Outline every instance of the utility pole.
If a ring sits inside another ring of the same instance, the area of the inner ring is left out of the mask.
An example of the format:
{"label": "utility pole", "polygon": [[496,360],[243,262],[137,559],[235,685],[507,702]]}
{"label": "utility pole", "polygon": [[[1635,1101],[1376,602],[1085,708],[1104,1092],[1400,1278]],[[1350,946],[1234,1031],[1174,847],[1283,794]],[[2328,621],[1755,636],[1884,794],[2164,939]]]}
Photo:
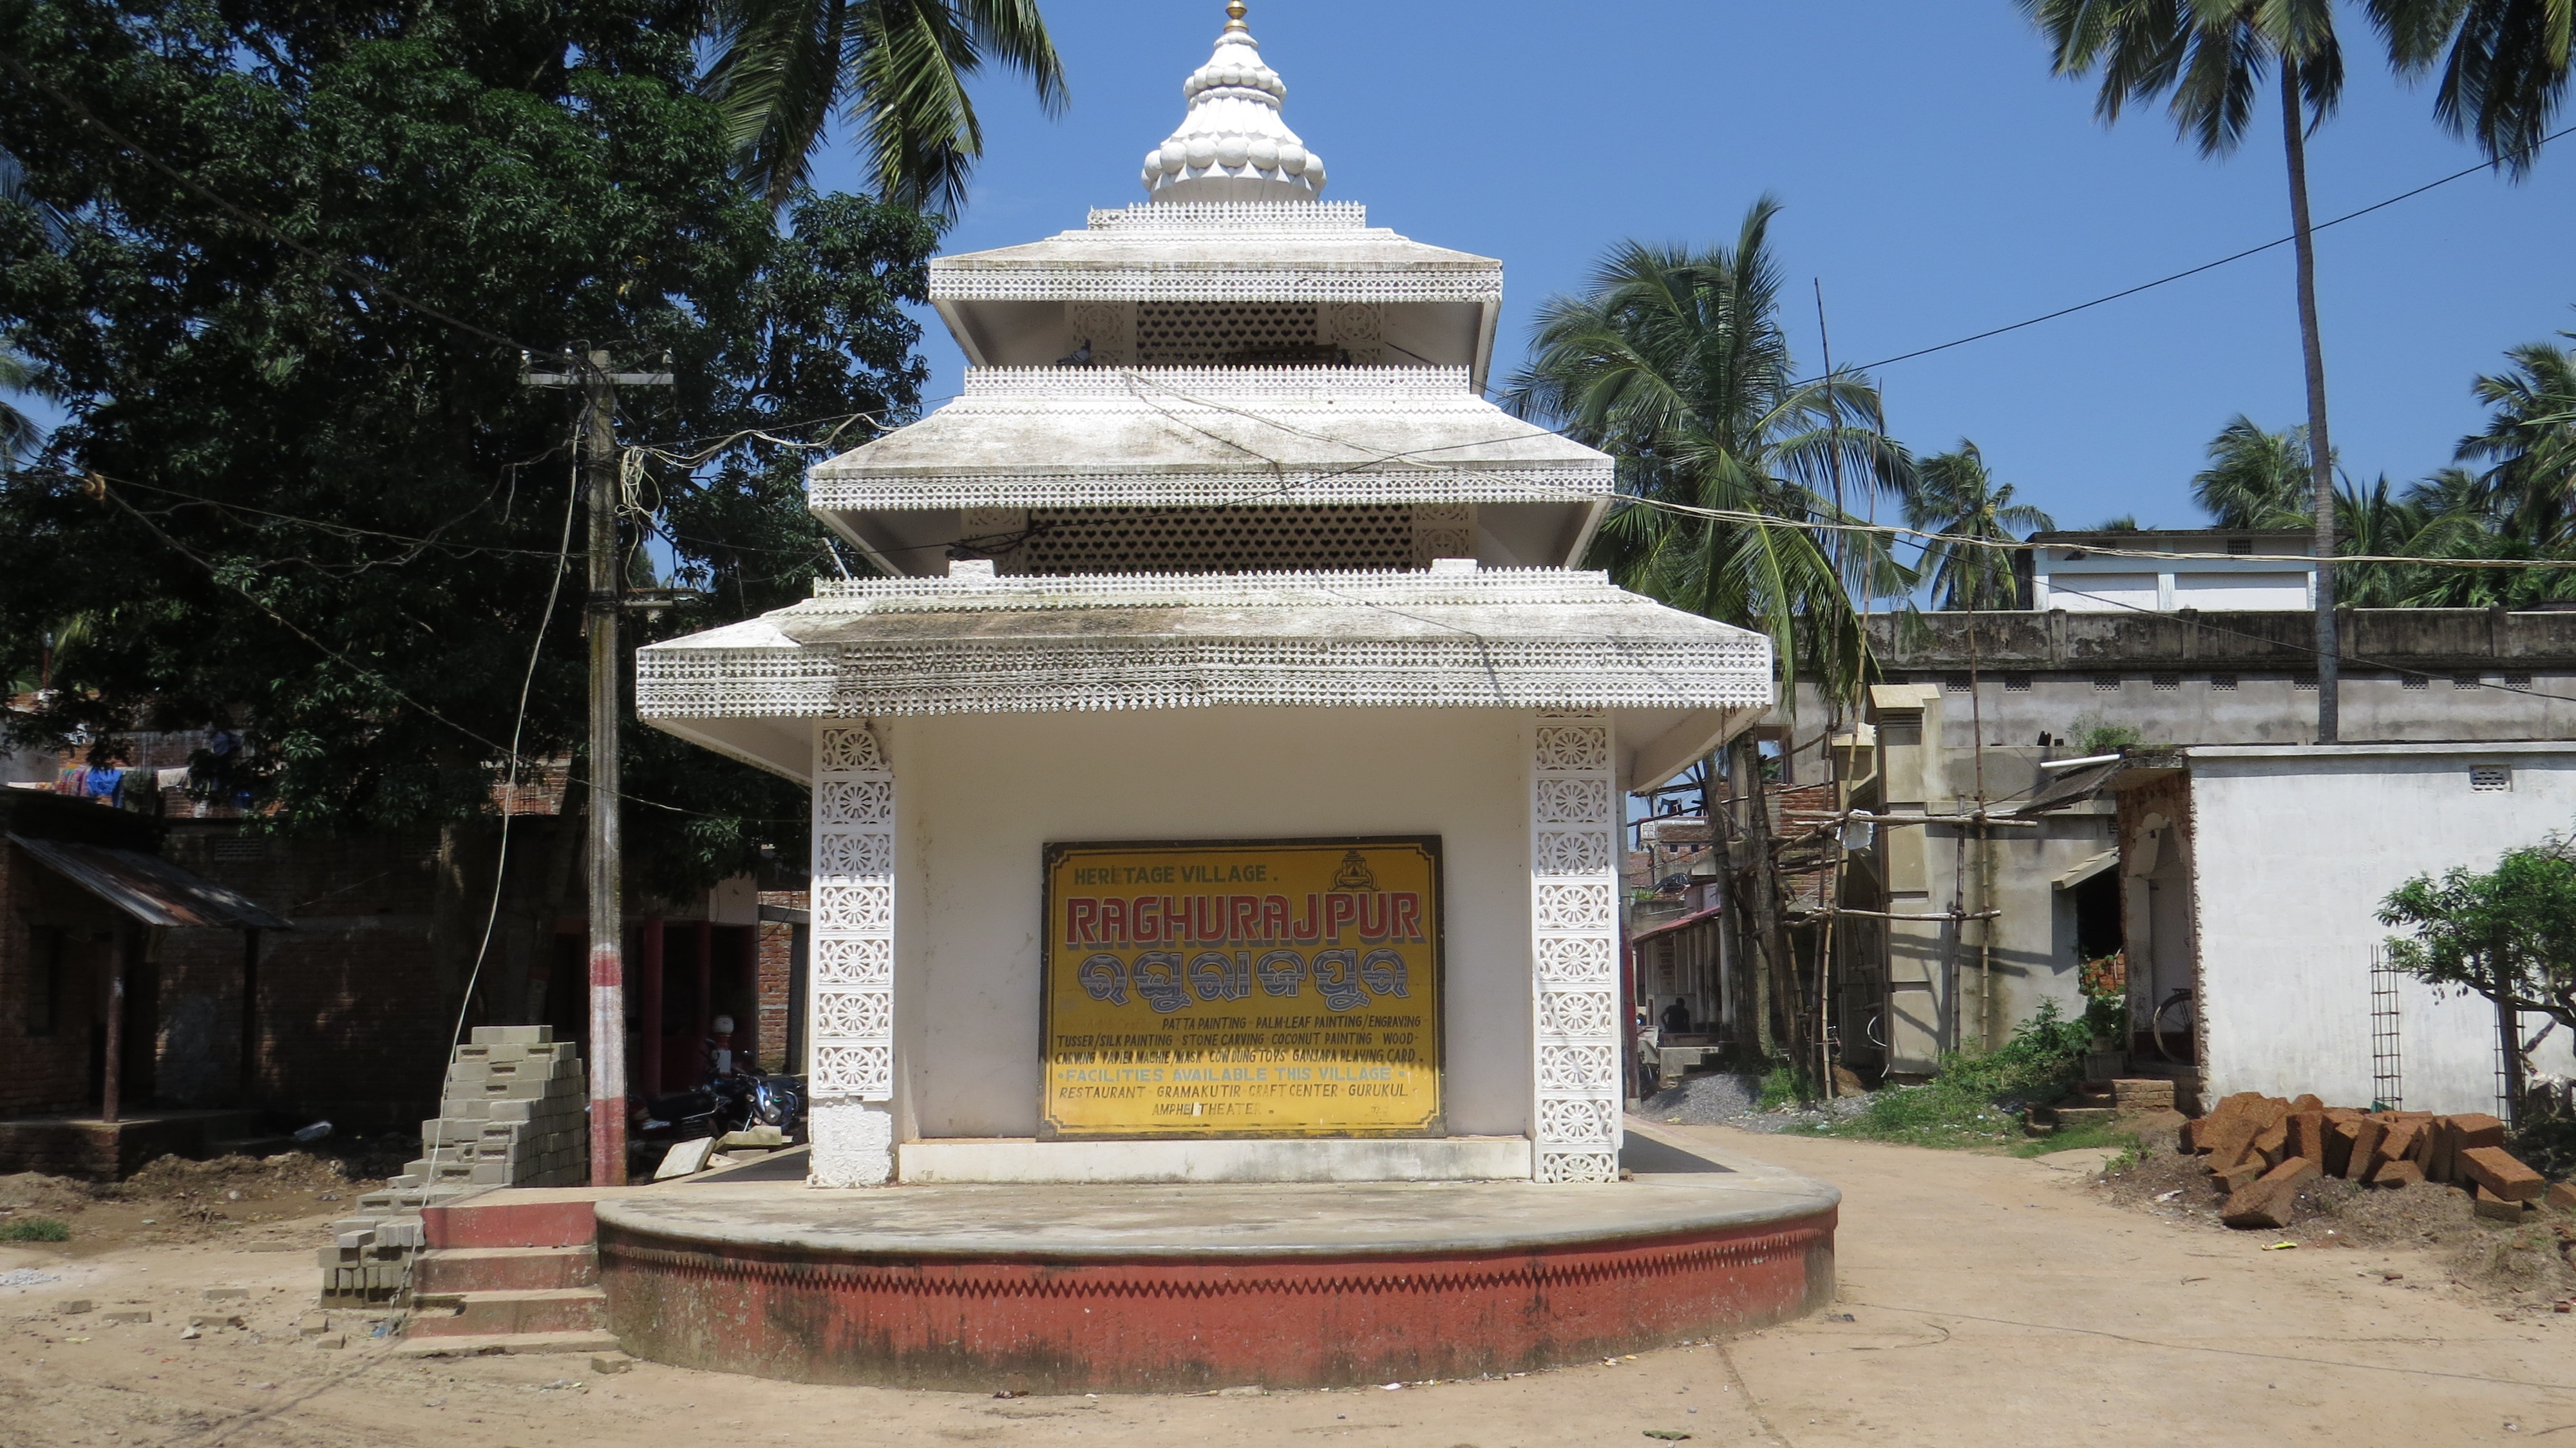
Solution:
{"label": "utility pole", "polygon": [[622,581],[618,575],[617,499],[619,466],[613,426],[617,386],[671,386],[671,372],[616,372],[610,352],[590,350],[578,362],[567,352],[567,372],[524,374],[527,386],[578,388],[584,397],[581,436],[587,514],[588,594],[584,618],[589,654],[590,774],[588,864],[588,913],[590,1008],[589,1070],[591,1182],[595,1186],[625,1186],[627,1089],[622,921],[622,856],[619,836],[620,614]]}

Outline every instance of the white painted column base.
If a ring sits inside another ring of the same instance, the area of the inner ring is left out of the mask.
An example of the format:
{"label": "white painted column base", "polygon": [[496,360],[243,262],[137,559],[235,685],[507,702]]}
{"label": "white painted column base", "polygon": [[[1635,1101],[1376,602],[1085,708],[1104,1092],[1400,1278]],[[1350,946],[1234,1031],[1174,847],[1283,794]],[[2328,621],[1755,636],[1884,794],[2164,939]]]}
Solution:
{"label": "white painted column base", "polygon": [[810,1113],[809,1138],[812,1144],[808,1185],[820,1188],[848,1188],[886,1185],[894,1179],[896,1164],[896,1135],[892,1106],[887,1103],[844,1101],[815,1102]]}

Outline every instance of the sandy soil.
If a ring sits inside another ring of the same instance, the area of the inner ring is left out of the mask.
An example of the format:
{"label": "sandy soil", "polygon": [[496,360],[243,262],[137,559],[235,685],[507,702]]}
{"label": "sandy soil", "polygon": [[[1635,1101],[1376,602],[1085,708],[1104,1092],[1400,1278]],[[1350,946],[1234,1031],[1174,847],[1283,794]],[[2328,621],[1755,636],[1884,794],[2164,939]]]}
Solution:
{"label": "sandy soil", "polygon": [[[1656,1132],[1774,1161],[1836,1182],[1847,1194],[1840,1240],[1841,1296],[1833,1315],[1734,1340],[1504,1381],[1261,1396],[1018,1398],[799,1387],[640,1365],[618,1376],[595,1374],[587,1357],[410,1362],[387,1357],[355,1318],[348,1348],[325,1351],[297,1339],[293,1324],[309,1307],[322,1219],[250,1225],[200,1241],[136,1241],[108,1252],[44,1246],[0,1248],[0,1271],[32,1266],[64,1280],[0,1293],[0,1445],[256,1445],[260,1448],[663,1448],[682,1442],[932,1445],[1276,1445],[1314,1442],[1425,1448],[1651,1443],[1650,1430],[1705,1443],[1795,1445],[2189,1444],[2194,1446],[2526,1443],[2576,1429],[2576,1317],[2498,1308],[2445,1277],[2445,1248],[2269,1247],[2274,1240],[2120,1206],[2083,1171],[2039,1161],[1665,1126]],[[180,1337],[191,1312],[241,1311],[249,1327]],[[103,1326],[107,1310],[152,1310],[150,1325]],[[57,1316],[52,1304],[81,1296],[97,1303],[91,1314]],[[242,1303],[203,1303],[207,1287],[249,1289]]]}

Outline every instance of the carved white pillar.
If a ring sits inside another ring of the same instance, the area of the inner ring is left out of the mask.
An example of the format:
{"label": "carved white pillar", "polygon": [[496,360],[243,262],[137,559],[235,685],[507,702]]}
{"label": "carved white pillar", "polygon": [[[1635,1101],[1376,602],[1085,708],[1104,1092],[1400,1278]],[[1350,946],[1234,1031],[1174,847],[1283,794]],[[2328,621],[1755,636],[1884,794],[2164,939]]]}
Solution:
{"label": "carved white pillar", "polygon": [[1073,348],[1078,349],[1087,344],[1092,350],[1093,367],[1128,367],[1136,365],[1137,343],[1137,308],[1133,302],[1071,302],[1065,311]]}
{"label": "carved white pillar", "polygon": [[1531,815],[1535,1099],[1533,1112],[1535,1177],[1540,1182],[1606,1182],[1616,1180],[1620,1134],[1619,1015],[1616,1002],[1617,820],[1611,725],[1607,714],[1541,711],[1534,728]]}
{"label": "carved white pillar", "polygon": [[1413,544],[1413,568],[1426,570],[1438,558],[1476,558],[1476,505],[1453,504],[1415,504],[1412,510]]}
{"label": "carved white pillar", "polygon": [[812,1147],[811,1185],[829,1187],[870,1186],[889,1182],[894,1175],[893,1038],[895,807],[893,775],[877,736],[865,721],[819,725],[816,736],[812,849],[810,1129]]}

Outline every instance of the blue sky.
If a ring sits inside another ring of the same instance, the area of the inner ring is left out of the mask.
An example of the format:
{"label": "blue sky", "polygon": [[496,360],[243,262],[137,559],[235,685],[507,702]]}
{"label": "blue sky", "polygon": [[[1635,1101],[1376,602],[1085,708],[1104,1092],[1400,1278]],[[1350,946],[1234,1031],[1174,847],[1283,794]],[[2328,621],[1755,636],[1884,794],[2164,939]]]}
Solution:
{"label": "blue sky", "polygon": [[[1748,203],[1770,191],[1788,206],[1775,234],[1802,365],[1818,358],[1809,279],[1823,279],[1838,363],[1865,363],[2055,309],[2286,235],[2289,215],[2276,125],[2227,161],[2202,161],[2158,110],[2134,111],[2109,131],[2093,121],[2091,87],[2050,77],[2045,49],[2010,0],[1593,0],[1254,0],[1250,25],[1290,87],[1287,119],[1331,167],[1330,199],[1368,203],[1373,224],[1506,261],[1508,293],[1498,372],[1518,365],[1537,303],[1580,284],[1603,248],[1621,237],[1699,242],[1731,238]],[[2290,257],[2287,248],[2143,296],[1881,371],[1893,432],[1923,452],[1974,437],[2001,478],[2072,528],[2131,511],[2153,526],[2198,524],[2187,486],[2209,438],[2240,410],[2277,429],[2304,417]],[[2467,388],[2508,346],[2576,327],[2576,138],[2569,138],[2520,186],[2486,173],[2320,235],[2321,302],[2335,443],[2350,472],[2409,480],[2440,466],[2482,416]],[[1043,118],[1018,84],[994,77],[979,92],[989,151],[950,250],[1007,245],[1082,225],[1086,209],[1141,200],[1140,161],[1181,119],[1181,80],[1205,59],[1223,23],[1221,0],[1051,0],[1045,8],[1069,70],[1074,106],[1060,121]],[[2322,220],[2473,164],[2475,153],[2434,126],[2428,93],[2392,82],[2364,20],[2346,16],[2352,79],[2342,111],[2311,146],[2313,201]],[[962,358],[933,323],[934,397],[954,393]],[[855,187],[856,160],[836,150],[816,180]]]}

